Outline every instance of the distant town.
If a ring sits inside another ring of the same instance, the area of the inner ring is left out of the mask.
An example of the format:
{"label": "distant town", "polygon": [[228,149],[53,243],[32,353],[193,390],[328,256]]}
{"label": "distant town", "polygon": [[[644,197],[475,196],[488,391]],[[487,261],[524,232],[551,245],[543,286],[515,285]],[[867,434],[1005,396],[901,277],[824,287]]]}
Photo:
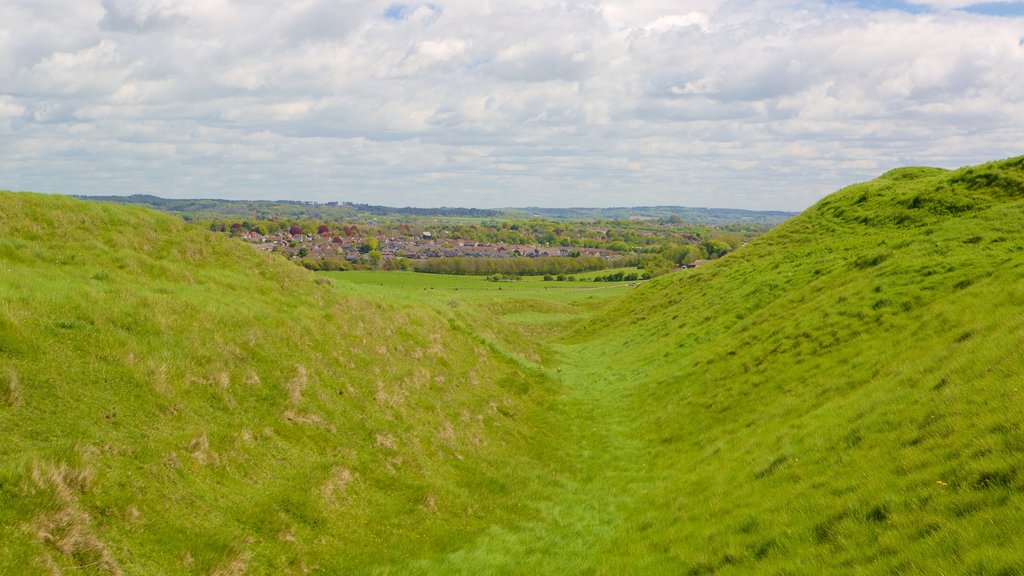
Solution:
{"label": "distant town", "polygon": [[378,269],[489,275],[571,274],[616,267],[636,267],[652,277],[680,267],[692,267],[727,254],[790,217],[791,213],[661,206],[628,208],[506,209],[424,208],[398,208],[335,202],[193,200],[165,199],[149,196],[87,198],[137,204],[176,214],[185,220],[241,240],[258,249],[284,256],[312,270]]}
{"label": "distant town", "polygon": [[716,226],[687,224],[678,219],[637,218],[588,222],[563,222],[538,218],[519,221],[433,222],[407,217],[398,222],[366,218],[362,223],[277,220],[269,221],[211,221],[210,229],[237,237],[258,249],[294,259],[313,270],[338,270],[363,268],[465,274],[569,274],[606,268],[630,266],[645,269],[647,278],[675,268],[696,266],[739,248],[750,238],[762,232],[765,227],[749,225]]}

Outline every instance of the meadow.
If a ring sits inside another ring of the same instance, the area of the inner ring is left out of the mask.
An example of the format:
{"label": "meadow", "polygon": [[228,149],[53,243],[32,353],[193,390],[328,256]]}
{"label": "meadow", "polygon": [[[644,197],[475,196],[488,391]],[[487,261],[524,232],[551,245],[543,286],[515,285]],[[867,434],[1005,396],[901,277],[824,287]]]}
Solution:
{"label": "meadow", "polygon": [[1024,157],[955,171],[908,167],[841,190],[745,247],[707,265],[641,282],[490,282],[478,277],[391,272],[311,273],[237,242],[146,210],[0,192],[0,377],[0,573],[173,574],[355,573],[360,574],[1024,574],[1024,410],[1020,395],[1024,360]]}

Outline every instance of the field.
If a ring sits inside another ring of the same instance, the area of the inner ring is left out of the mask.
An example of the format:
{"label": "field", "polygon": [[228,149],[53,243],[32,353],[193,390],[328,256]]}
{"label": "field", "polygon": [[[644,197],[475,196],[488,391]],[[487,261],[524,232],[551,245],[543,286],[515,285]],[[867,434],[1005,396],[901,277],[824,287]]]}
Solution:
{"label": "field", "polygon": [[10,573],[707,574],[1024,574],[1024,411],[1020,390],[1024,358],[1024,158],[955,171],[906,168],[840,191],[750,245],[708,265],[637,283],[523,281],[490,282],[478,277],[374,272],[309,273],[281,259],[149,211],[28,195],[0,194],[0,225],[10,232],[0,240],[0,403],[0,565]]}

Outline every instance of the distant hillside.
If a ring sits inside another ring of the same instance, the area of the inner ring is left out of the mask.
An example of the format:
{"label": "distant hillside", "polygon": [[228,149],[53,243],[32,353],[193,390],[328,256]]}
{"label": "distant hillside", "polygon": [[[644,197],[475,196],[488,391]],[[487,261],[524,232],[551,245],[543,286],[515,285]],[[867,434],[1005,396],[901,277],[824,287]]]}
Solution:
{"label": "distant hillside", "polygon": [[605,375],[629,388],[622,393],[647,447],[638,459],[653,464],[640,493],[598,561],[611,574],[639,570],[691,574],[881,574],[1024,574],[1024,332],[1024,157],[953,171],[908,167],[839,191],[746,247],[702,268],[661,277],[630,294],[579,334],[593,358],[608,358]]}
{"label": "distant hillside", "polygon": [[565,220],[629,219],[633,218],[656,219],[667,219],[677,216],[680,221],[693,224],[723,225],[738,224],[764,224],[770,226],[778,225],[798,213],[779,211],[756,211],[736,209],[712,208],[699,208],[675,206],[639,206],[635,207],[592,208],[509,208],[504,211],[509,214],[518,214],[525,216],[537,215],[545,218]]}
{"label": "distant hillside", "polygon": [[720,225],[737,224],[755,224],[776,225],[795,215],[791,212],[704,208],[691,208],[672,206],[617,208],[519,208],[485,209],[449,207],[426,208],[404,207],[391,207],[343,202],[273,201],[248,201],[197,199],[166,199],[148,195],[124,196],[79,196],[78,199],[139,205],[182,215],[189,219],[248,218],[255,212],[258,219],[285,218],[340,220],[372,216],[407,216],[493,219],[498,218],[529,218],[535,216],[558,220],[581,220],[647,218],[670,218],[674,216],[687,223]]}
{"label": "distant hillside", "polygon": [[335,202],[327,203],[282,200],[278,201],[243,201],[208,199],[166,199],[150,195],[129,195],[127,196],[76,196],[79,200],[138,205],[180,215],[187,220],[207,220],[227,218],[250,218],[255,211],[257,219],[283,218],[306,219],[351,219],[357,216],[358,210],[351,206]]}

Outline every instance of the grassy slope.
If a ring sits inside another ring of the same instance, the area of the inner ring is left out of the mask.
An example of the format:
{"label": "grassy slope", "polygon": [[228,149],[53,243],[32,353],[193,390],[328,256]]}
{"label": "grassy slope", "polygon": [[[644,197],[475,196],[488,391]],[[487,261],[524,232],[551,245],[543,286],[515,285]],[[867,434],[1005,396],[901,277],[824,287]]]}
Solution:
{"label": "grassy slope", "polygon": [[[15,542],[1,551],[0,566],[41,560],[102,564],[106,549],[130,572],[229,571],[235,562],[259,572],[366,569],[387,573],[716,573],[1019,573],[1024,523],[1024,415],[1018,389],[1024,365],[1024,158],[955,172],[907,168],[841,191],[738,252],[703,268],[662,277],[635,289],[532,282],[496,285],[474,279],[401,275],[331,275],[334,287],[317,285],[301,271],[145,212],[96,206],[84,218],[118,232],[85,252],[27,229],[77,230],[81,223],[46,223],[66,201],[34,198],[22,204],[24,224],[0,244],[0,359],[0,428],[8,437],[0,480],[0,537]],[[101,544],[73,559],[59,552],[60,537],[48,539],[62,512]],[[118,219],[160,227],[150,240],[114,225]],[[309,381],[296,401],[288,389],[302,365]],[[480,381],[468,389],[450,383]]]}
{"label": "grassy slope", "polygon": [[555,412],[557,428],[544,430],[551,435],[550,456],[559,466],[546,470],[552,479],[546,490],[523,496],[532,514],[494,519],[492,526],[456,550],[420,556],[381,554],[380,572],[394,574],[586,574],[600,572],[605,562],[600,552],[624,520],[623,512],[637,499],[636,481],[643,476],[647,465],[635,459],[643,445],[628,414],[621,409],[629,389],[606,377],[604,362],[580,353],[575,347],[560,345],[557,340],[567,331],[607,307],[631,289],[630,283],[546,282],[536,278],[497,284],[470,277],[393,273],[349,272],[332,274],[340,290],[388,300],[397,299],[454,311],[454,320],[490,346],[516,351],[518,361],[542,367],[562,391],[548,409]]}
{"label": "grassy slope", "polygon": [[[462,330],[438,309],[343,295],[287,262],[146,210],[32,195],[0,192],[0,462],[0,565],[28,573],[80,566],[78,573],[285,573],[318,569],[332,573],[373,565],[384,550],[402,557],[444,552],[503,516],[530,516],[521,498],[545,486],[546,445],[558,438],[544,410],[552,395],[544,375]],[[545,443],[536,441],[536,430],[545,430]]]}
{"label": "grassy slope", "polygon": [[606,543],[602,565],[611,573],[640,566],[646,571],[706,573],[942,573],[961,569],[974,574],[1021,573],[1024,526],[1024,250],[1024,157],[955,172],[906,168],[836,193],[743,250],[707,267],[661,278],[632,293],[579,337],[591,358],[610,357],[605,374],[635,392],[629,406],[647,446],[638,460],[651,462],[651,473],[638,481],[641,493],[616,536]]}

